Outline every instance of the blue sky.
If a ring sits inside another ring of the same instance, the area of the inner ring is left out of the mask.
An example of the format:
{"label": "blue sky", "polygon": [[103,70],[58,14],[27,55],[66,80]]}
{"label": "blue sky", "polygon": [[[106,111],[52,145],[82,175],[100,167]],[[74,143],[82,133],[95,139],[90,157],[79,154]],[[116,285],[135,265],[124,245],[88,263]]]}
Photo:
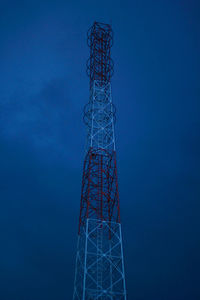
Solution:
{"label": "blue sky", "polygon": [[72,299],[82,170],[84,156],[85,130],[82,120],[83,108],[89,98],[89,79],[86,74],[86,60],[90,56],[86,41],[86,33],[95,20],[112,24],[114,32],[114,44],[112,50],[115,71],[112,81],[113,101],[117,109],[116,137],[121,210],[124,239],[124,249],[128,299],[143,300],[195,300],[200,298],[199,277],[200,223],[199,218],[200,170],[200,91],[199,87],[200,53],[199,31],[200,27],[199,2],[186,0],[140,1],[29,1],[0,1],[0,31],[1,35],[0,54],[1,83],[0,88],[0,222],[1,253],[0,266],[0,299],[5,300],[35,300]]}

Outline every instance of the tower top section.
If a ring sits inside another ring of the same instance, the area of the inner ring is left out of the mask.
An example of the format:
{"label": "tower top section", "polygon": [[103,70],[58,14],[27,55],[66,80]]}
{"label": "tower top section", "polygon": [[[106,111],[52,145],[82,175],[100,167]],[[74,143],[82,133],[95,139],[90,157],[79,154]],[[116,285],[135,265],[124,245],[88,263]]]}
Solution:
{"label": "tower top section", "polygon": [[90,48],[90,56],[87,63],[87,69],[90,80],[90,97],[89,102],[84,109],[84,121],[87,126],[88,132],[86,146],[86,151],[92,148],[101,152],[102,150],[104,156],[106,150],[110,152],[115,151],[114,123],[115,119],[115,108],[112,102],[111,87],[110,79],[113,73],[113,63],[110,54],[113,41],[113,33],[110,25],[97,22],[94,23],[88,32],[88,44]]}
{"label": "tower top section", "polygon": [[113,33],[112,29],[110,25],[98,22],[95,22],[89,30],[87,36],[88,45],[90,48],[90,56],[87,62],[87,73],[90,78],[90,87],[92,87],[95,80],[99,82],[100,84],[104,85],[110,82],[110,80],[113,74],[113,62],[110,56],[110,52],[113,42]]}

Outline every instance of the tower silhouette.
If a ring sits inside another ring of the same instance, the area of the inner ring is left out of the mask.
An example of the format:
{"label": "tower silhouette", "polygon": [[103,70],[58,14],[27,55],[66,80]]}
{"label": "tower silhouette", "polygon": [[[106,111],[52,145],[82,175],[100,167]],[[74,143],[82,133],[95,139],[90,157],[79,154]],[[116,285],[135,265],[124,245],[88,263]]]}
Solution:
{"label": "tower silhouette", "polygon": [[118,300],[126,300],[126,293],[123,254],[120,213],[117,172],[114,128],[115,118],[115,108],[112,102],[111,87],[110,79],[113,73],[113,63],[110,56],[110,52],[113,40],[113,33],[110,25],[97,22],[95,22],[88,32],[88,44],[90,48],[90,55],[87,65],[87,70],[90,80],[90,95],[89,102],[84,109],[84,121],[87,127],[86,151],[83,170],[81,198],[76,263],[73,300],[103,300],[107,299]]}

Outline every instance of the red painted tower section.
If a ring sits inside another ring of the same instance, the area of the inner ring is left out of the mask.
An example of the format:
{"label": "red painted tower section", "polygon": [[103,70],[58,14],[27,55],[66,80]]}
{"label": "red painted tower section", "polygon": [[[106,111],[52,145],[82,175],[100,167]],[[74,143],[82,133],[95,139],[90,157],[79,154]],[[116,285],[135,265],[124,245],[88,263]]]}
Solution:
{"label": "red painted tower section", "polygon": [[96,149],[90,148],[87,154],[84,162],[84,166],[82,184],[81,203],[79,225],[79,233],[80,231],[80,227],[85,224],[85,220],[88,218],[98,219],[102,221],[109,221],[120,222],[120,215],[119,200],[118,185],[117,174],[116,159],[116,155],[115,151],[109,152],[103,149]]}

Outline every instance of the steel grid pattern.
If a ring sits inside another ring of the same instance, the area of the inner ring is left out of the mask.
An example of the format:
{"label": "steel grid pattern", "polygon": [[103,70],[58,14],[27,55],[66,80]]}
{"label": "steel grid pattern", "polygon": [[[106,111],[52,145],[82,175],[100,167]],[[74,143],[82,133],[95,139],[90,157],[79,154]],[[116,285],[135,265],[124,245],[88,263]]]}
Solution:
{"label": "steel grid pattern", "polygon": [[83,170],[80,212],[75,276],[73,300],[126,300],[126,292],[122,240],[120,218],[119,198],[116,159],[114,127],[115,119],[115,108],[112,103],[111,86],[110,81],[113,71],[113,65],[110,55],[110,49],[112,45],[112,38],[113,34],[110,25],[95,22],[88,32],[88,44],[90,47],[90,57],[87,64],[87,71],[90,78],[90,95],[89,102],[84,109],[84,121],[87,127],[86,152]]}
{"label": "steel grid pattern", "polygon": [[76,274],[74,294],[74,300],[97,300],[122,300],[126,299],[125,287],[124,268],[122,244],[121,227],[121,223],[102,221],[95,219],[87,219],[85,226],[81,227],[81,232],[78,238],[78,245],[76,267]]}
{"label": "steel grid pattern", "polygon": [[110,82],[107,83],[94,80],[90,92],[90,99],[89,103],[85,106],[84,111],[84,121],[87,127],[86,152],[91,147],[97,149],[106,149],[111,151],[116,149],[115,148],[114,123],[115,123],[115,107],[112,102],[111,91],[111,86]]}

